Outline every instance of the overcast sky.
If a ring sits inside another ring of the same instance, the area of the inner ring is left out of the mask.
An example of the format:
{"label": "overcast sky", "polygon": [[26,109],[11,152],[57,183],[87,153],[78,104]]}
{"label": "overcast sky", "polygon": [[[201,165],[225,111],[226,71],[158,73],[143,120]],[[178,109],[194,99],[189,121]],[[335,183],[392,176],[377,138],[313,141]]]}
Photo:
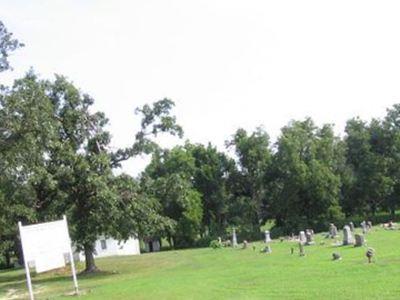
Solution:
{"label": "overcast sky", "polygon": [[[274,141],[281,129],[291,119],[302,119],[310,115],[318,124],[335,123],[337,134],[342,134],[346,120],[357,115],[365,119],[383,116],[386,108],[400,101],[400,1],[297,1],[179,0],[175,1],[159,0],[125,1],[75,0],[0,0],[0,19],[26,46],[11,57],[14,71],[1,74],[0,81],[10,83],[13,78],[22,76],[31,66],[44,78],[50,78],[54,73],[63,74],[96,99],[96,109],[104,111],[110,120],[114,147],[128,146],[132,142],[137,122],[133,113],[135,107],[167,97],[175,101],[178,121],[184,128],[186,137],[193,142],[211,142],[223,150],[224,143],[239,126],[251,130],[262,124]],[[124,164],[124,171],[136,175],[145,164],[137,159]]]}

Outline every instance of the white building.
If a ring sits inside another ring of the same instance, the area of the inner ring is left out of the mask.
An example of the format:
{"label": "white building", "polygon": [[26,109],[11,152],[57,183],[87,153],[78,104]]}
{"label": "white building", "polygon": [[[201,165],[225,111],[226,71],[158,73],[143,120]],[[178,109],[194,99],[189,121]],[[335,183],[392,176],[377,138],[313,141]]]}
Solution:
{"label": "white building", "polygon": [[[133,237],[124,242],[123,241],[119,242],[119,241],[112,238],[106,238],[102,236],[95,243],[95,247],[94,256],[95,258],[102,257],[112,256],[127,255],[140,255],[140,250],[139,239]],[[74,256],[76,260],[80,261],[84,261],[85,257],[84,252],[75,253]]]}
{"label": "white building", "polygon": [[160,241],[157,239],[144,239],[145,248],[145,252],[156,252],[160,251]]}

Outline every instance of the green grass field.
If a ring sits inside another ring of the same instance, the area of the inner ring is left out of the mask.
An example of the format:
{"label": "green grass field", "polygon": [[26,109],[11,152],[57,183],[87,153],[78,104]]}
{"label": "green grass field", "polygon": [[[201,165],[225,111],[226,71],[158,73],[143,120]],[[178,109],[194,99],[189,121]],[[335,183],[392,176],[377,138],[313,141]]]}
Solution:
{"label": "green grass field", "polygon": [[[333,240],[323,239],[321,234],[316,234],[316,245],[306,247],[306,257],[299,257],[296,243],[275,241],[272,244],[273,254],[259,253],[263,244],[259,242],[255,243],[257,250],[253,252],[252,243],[246,250],[227,248],[214,250],[210,248],[162,252],[135,256],[98,259],[97,263],[103,272],[95,275],[78,276],[82,299],[261,299],[400,299],[400,230],[391,231],[375,228],[367,236],[367,244],[376,250],[375,263],[368,264],[365,255],[366,247],[356,248],[349,246],[332,246]],[[71,299],[72,280],[64,270],[33,276],[33,283],[37,299]],[[0,271],[0,299],[27,299],[24,270]],[[339,252],[344,258],[340,261],[331,261],[332,252]],[[295,247],[295,255],[290,254],[290,247]]]}

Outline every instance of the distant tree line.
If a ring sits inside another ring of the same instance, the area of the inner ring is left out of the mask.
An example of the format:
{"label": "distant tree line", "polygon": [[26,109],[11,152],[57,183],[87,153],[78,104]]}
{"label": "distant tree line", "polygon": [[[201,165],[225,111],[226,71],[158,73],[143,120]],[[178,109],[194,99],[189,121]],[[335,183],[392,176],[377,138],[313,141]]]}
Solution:
{"label": "distant tree line", "polygon": [[[253,133],[239,128],[225,144],[234,155],[229,155],[213,146],[187,142],[171,149],[163,149],[156,142],[156,136],[161,133],[182,136],[183,132],[172,113],[174,103],[167,98],[137,109],[136,114],[141,121],[141,129],[132,135],[131,146],[121,149],[111,149],[111,135],[107,130],[108,121],[104,113],[93,111],[94,99],[83,93],[63,76],[56,76],[54,80],[41,80],[33,71],[29,71],[23,78],[16,80],[12,86],[0,86],[0,252],[3,264],[10,265],[12,256],[22,257],[16,222],[31,223],[52,220],[66,214],[69,221],[72,238],[77,248],[85,252],[87,273],[96,270],[92,247],[100,234],[124,240],[131,236],[166,238],[172,247],[179,248],[206,245],[218,236],[227,236],[232,226],[236,227],[240,235],[249,239],[260,239],[260,228],[268,221],[274,220],[276,234],[288,234],[305,228],[326,229],[329,222],[339,222],[350,216],[368,217],[385,211],[393,216],[400,203],[400,104],[388,109],[385,118],[366,121],[356,118],[347,121],[344,138],[335,135],[331,124],[319,127],[310,119],[289,122],[282,130],[276,142],[272,144],[267,133],[259,127]],[[7,30],[0,21],[0,72],[9,69],[8,55],[22,45]],[[142,154],[151,155],[151,162],[138,178],[113,172],[127,159]]]}
{"label": "distant tree line", "polygon": [[224,236],[231,227],[235,226],[244,238],[260,238],[260,227],[271,219],[275,222],[274,234],[289,234],[305,228],[326,229],[330,222],[340,222],[349,217],[371,218],[379,212],[387,212],[393,219],[400,204],[400,105],[393,105],[382,120],[374,119],[368,122],[355,117],[346,123],[344,139],[335,135],[331,124],[326,124],[319,127],[309,118],[302,121],[292,121],[283,128],[276,142],[271,144],[267,133],[261,129],[249,133],[239,128],[225,145],[236,153],[232,158],[224,152],[220,152],[212,145],[193,144],[187,141],[185,145],[155,153],[151,162],[139,179],[145,193],[157,199],[160,204],[160,213],[178,223],[167,235],[175,247],[195,246],[196,241]]}

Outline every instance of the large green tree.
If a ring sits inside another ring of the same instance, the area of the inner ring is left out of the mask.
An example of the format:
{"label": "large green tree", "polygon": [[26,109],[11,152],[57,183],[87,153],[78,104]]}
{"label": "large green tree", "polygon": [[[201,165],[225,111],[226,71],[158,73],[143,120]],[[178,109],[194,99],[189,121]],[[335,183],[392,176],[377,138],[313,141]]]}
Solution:
{"label": "large green tree", "polygon": [[[74,239],[79,249],[84,249],[86,260],[86,271],[92,271],[96,269],[93,258],[93,245],[99,235],[112,235],[117,232],[123,240],[134,234],[141,234],[137,219],[143,217],[135,205],[121,207],[121,201],[125,201],[112,184],[114,179],[112,171],[120,162],[143,152],[149,153],[156,147],[156,143],[149,138],[161,132],[181,133],[181,129],[175,123],[175,119],[168,114],[173,106],[173,102],[167,99],[162,100],[151,106],[147,105],[137,111],[142,116],[141,131],[136,134],[135,142],[129,148],[113,152],[109,151],[110,135],[105,129],[107,121],[103,113],[91,113],[90,108],[94,100],[82,93],[62,77],[58,77],[54,83],[50,97],[57,110],[56,114],[61,121],[59,138],[51,153],[51,160],[56,166],[55,172],[58,182],[58,188],[65,193],[66,197],[60,210],[69,212],[74,229]],[[149,221],[162,227],[164,223],[149,220],[152,216],[161,221],[154,213],[146,215]],[[120,220],[125,220],[126,224],[132,224],[128,226],[119,227],[125,223]]]}
{"label": "large green tree", "polygon": [[193,186],[202,196],[202,202],[204,210],[202,224],[202,237],[208,236],[212,238],[223,235],[226,231],[226,229],[229,224],[228,216],[229,208],[229,192],[227,184],[230,175],[234,167],[234,161],[226,156],[226,154],[218,151],[217,148],[209,144],[205,146],[201,144],[192,144],[186,143],[185,148],[189,150],[194,160]]}
{"label": "large green tree", "polygon": [[390,161],[387,156],[387,150],[386,133],[381,121],[374,119],[369,123],[363,121],[358,118],[355,118],[348,121],[345,129],[346,135],[345,140],[347,152],[346,155],[346,162],[351,172],[350,182],[348,181],[346,188],[345,198],[342,205],[347,214],[356,214],[369,215],[374,214],[387,203],[389,195],[392,193],[394,182],[389,175]]}
{"label": "large green tree", "polygon": [[400,205],[400,104],[396,104],[387,110],[387,113],[382,122],[382,132],[379,137],[380,152],[383,152],[386,159],[385,164],[387,171],[387,175],[391,181],[391,190],[385,201],[384,207],[390,211],[393,218],[396,210]]}
{"label": "large green tree", "polygon": [[[18,151],[10,151],[10,144],[18,141],[18,137],[10,134],[8,127],[9,119],[7,121],[3,112],[4,102],[4,95],[8,92],[6,88],[0,84],[1,95],[0,96],[0,176],[0,204],[3,208],[0,214],[0,255],[5,256],[5,264],[8,268],[11,263],[11,252],[16,246],[18,241],[15,234],[15,227],[11,225],[18,215],[28,216],[32,217],[32,213],[25,206],[21,204],[29,193],[22,195],[27,192],[20,186],[24,179],[20,176],[18,177],[14,173],[10,172],[15,161],[15,157]],[[13,34],[9,32],[2,21],[0,19],[0,73],[11,68],[8,58],[10,54],[18,48],[24,46],[17,39],[13,38]],[[19,200],[10,205],[6,202],[11,195]],[[18,196],[13,192],[18,191]]]}
{"label": "large green tree", "polygon": [[200,234],[201,224],[203,216],[203,208],[201,194],[193,187],[193,182],[195,171],[195,161],[190,151],[184,147],[176,147],[170,150],[163,150],[154,156],[142,177],[143,182],[147,187],[147,194],[157,199],[161,205],[162,209],[161,213],[175,221],[175,226],[165,233],[174,247],[185,247],[192,246]]}
{"label": "large green tree", "polygon": [[274,181],[272,183],[273,209],[277,226],[282,228],[288,233],[309,227],[316,229],[322,229],[330,222],[342,217],[341,210],[339,204],[340,178],[336,171],[337,153],[336,149],[339,141],[334,135],[331,125],[325,125],[318,129],[310,118],[303,121],[293,121],[287,126],[282,129],[282,133],[277,142],[276,154],[274,155],[273,170]]}
{"label": "large green tree", "polygon": [[269,144],[269,135],[259,127],[257,130],[250,134],[245,129],[238,129],[231,140],[226,143],[228,147],[234,150],[236,157],[236,168],[233,168],[229,178],[230,204],[229,215],[231,224],[239,226],[241,231],[245,234],[255,237],[259,236],[260,226],[264,223],[268,216],[269,203],[267,193],[267,184],[266,180],[271,161],[271,150]]}
{"label": "large green tree", "polygon": [[38,81],[36,76],[31,72],[23,78],[15,81],[14,85],[8,89],[4,89],[0,95],[0,184],[1,204],[3,208],[0,212],[0,238],[3,242],[3,253],[7,258],[14,249],[21,260],[22,257],[17,236],[17,221],[33,222],[37,220],[37,212],[42,210],[42,203],[40,197],[36,197],[35,188],[45,169],[45,157],[47,150],[48,141],[54,138],[52,111],[52,107],[46,95],[46,83]]}
{"label": "large green tree", "polygon": [[[155,209],[148,202],[133,198],[129,199],[136,202],[126,205],[126,194],[121,195],[121,185],[125,185],[126,190],[130,189],[128,180],[116,179],[112,171],[124,160],[141,153],[149,153],[158,147],[151,137],[162,132],[169,132],[173,134],[181,134],[181,129],[170,114],[173,102],[167,99],[145,106],[137,111],[142,119],[142,127],[133,140],[131,147],[113,152],[109,148],[111,137],[106,128],[108,121],[102,112],[92,112],[93,99],[80,91],[70,82],[61,76],[57,76],[55,81],[39,80],[31,71],[24,79],[17,81],[13,89],[3,93],[1,115],[5,130],[2,132],[1,151],[7,156],[6,163],[13,184],[5,199],[14,205],[18,204],[18,210],[26,214],[14,214],[13,221],[17,218],[26,221],[41,221],[67,214],[71,225],[72,237],[78,249],[83,249],[86,257],[86,271],[90,272],[96,269],[93,257],[93,244],[99,235],[115,235],[123,240],[134,234],[140,234],[143,227],[137,226],[143,218],[142,211],[148,211],[147,220],[162,227],[164,219],[155,214]],[[18,194],[27,189],[31,196],[20,200],[10,193]],[[18,177],[24,189],[16,187]],[[23,201],[21,206],[18,201]],[[121,221],[124,217],[125,223]]]}

